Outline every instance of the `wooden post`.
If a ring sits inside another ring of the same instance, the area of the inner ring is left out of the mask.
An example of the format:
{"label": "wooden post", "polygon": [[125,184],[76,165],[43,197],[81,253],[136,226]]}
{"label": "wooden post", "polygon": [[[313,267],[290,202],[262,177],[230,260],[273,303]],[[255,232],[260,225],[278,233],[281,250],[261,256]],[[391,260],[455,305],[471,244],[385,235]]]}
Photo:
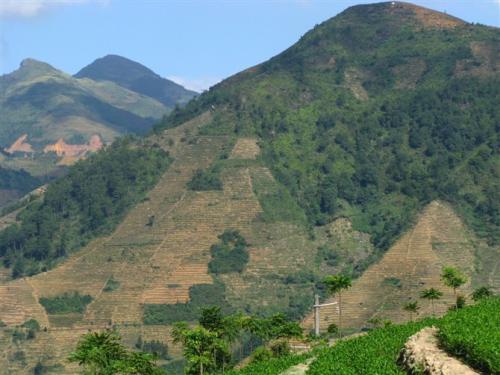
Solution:
{"label": "wooden post", "polygon": [[315,325],[314,323],[315,336],[318,337],[319,337],[320,333],[320,324],[319,307],[320,309],[319,302],[319,296],[317,293],[315,296],[314,313],[314,317]]}

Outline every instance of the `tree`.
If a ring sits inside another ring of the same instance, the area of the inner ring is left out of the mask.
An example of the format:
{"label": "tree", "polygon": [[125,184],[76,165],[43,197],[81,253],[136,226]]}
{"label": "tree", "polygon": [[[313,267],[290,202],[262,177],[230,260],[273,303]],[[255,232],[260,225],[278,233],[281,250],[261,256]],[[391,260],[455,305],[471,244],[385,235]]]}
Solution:
{"label": "tree", "polygon": [[343,275],[332,275],[327,277],[323,280],[329,294],[333,295],[338,294],[339,312],[339,326],[338,324],[339,332],[339,336],[342,337],[342,291],[347,289],[351,287],[351,278],[347,276]]}
{"label": "tree", "polygon": [[184,355],[188,364],[188,373],[192,374],[196,373],[202,375],[207,371],[217,368],[217,359],[216,354],[221,352],[224,356],[228,352],[228,348],[225,342],[218,337],[217,333],[209,330],[202,326],[197,326],[193,328],[189,328],[187,323],[182,322],[175,324],[172,334],[175,343],[182,343],[184,350]]}
{"label": "tree", "polygon": [[491,297],[492,295],[493,297],[493,293],[489,287],[484,286],[482,287],[475,289],[472,294],[472,299],[476,302],[482,299]]}
{"label": "tree", "polygon": [[410,316],[410,321],[414,320],[413,319],[413,314],[418,314],[418,310],[421,308],[418,305],[418,301],[411,301],[413,302],[408,302],[408,303],[404,305],[403,309],[408,312],[409,312]]}
{"label": "tree", "polygon": [[435,314],[434,301],[440,299],[443,294],[442,292],[434,288],[430,288],[422,291],[420,296],[421,298],[429,300],[431,302],[432,312],[434,316]]}
{"label": "tree", "polygon": [[458,288],[467,282],[467,277],[460,272],[460,271],[455,268],[451,267],[444,267],[441,275],[441,279],[445,285],[453,289],[455,300],[455,308],[458,309],[458,305],[457,288]]}
{"label": "tree", "polygon": [[163,370],[156,366],[154,356],[148,353],[138,352],[129,352],[120,342],[120,337],[116,332],[110,331],[92,332],[84,335],[78,343],[75,351],[70,354],[69,359],[70,362],[76,362],[84,368],[86,374],[93,375],[111,375],[115,374],[154,375],[165,374]]}

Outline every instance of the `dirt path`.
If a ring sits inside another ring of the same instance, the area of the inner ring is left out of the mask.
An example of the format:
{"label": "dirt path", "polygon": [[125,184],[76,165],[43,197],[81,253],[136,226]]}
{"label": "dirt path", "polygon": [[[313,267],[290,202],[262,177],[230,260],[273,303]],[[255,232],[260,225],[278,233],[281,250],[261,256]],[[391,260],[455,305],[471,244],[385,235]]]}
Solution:
{"label": "dirt path", "polygon": [[426,374],[433,375],[478,375],[479,373],[439,348],[438,345],[438,340],[436,336],[437,328],[433,327],[427,327],[410,337],[404,347],[400,358],[403,365],[409,370],[423,370]]}
{"label": "dirt path", "polygon": [[309,369],[309,365],[315,360],[315,357],[314,357],[307,359],[305,362],[291,367],[279,375],[304,375],[307,371]]}

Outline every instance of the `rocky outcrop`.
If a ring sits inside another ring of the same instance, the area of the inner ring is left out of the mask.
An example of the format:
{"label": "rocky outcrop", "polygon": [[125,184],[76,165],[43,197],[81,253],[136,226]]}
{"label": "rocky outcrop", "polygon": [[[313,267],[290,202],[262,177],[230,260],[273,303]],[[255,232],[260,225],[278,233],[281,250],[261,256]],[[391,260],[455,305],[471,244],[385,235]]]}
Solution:
{"label": "rocky outcrop", "polygon": [[44,151],[46,153],[51,152],[55,152],[59,156],[82,157],[85,153],[98,151],[103,145],[101,138],[97,135],[93,135],[90,140],[88,144],[67,144],[62,137],[54,144],[52,144],[45,146]]}
{"label": "rocky outcrop", "polygon": [[10,147],[5,149],[5,150],[8,154],[12,154],[16,152],[31,153],[35,152],[34,151],[31,145],[27,142],[26,141],[28,134],[24,134],[18,138]]}
{"label": "rocky outcrop", "polygon": [[474,375],[481,374],[458,360],[439,348],[438,344],[438,340],[436,336],[437,328],[428,326],[409,338],[401,352],[400,359],[400,363],[411,373],[422,373],[432,375]]}

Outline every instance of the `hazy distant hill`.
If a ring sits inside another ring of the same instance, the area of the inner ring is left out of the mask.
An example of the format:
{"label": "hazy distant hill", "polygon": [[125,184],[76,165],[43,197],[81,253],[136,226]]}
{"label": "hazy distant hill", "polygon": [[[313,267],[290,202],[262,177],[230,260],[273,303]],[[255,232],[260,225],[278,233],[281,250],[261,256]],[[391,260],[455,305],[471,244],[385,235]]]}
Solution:
{"label": "hazy distant hill", "polygon": [[[172,88],[171,102],[168,106],[153,98],[110,81],[97,81],[87,78],[75,78],[45,63],[31,59],[25,59],[16,71],[0,76],[0,150],[0,166],[14,170],[24,169],[33,175],[44,176],[51,174],[57,167],[70,165],[85,155],[98,149],[123,134],[144,134],[178,102],[182,104],[190,95],[178,96],[183,88],[175,84],[163,86],[162,96],[166,97]],[[137,68],[132,64],[120,67],[120,74],[124,77],[137,77]],[[19,194],[7,194],[5,192],[3,201],[8,201]],[[150,72],[147,68],[140,66],[145,72]]]}
{"label": "hazy distant hill", "polygon": [[98,59],[78,72],[74,77],[81,78],[89,78],[98,81],[110,81],[134,91],[153,98],[159,101],[169,108],[173,108],[177,104],[184,104],[198,93],[186,89],[180,85],[167,79],[161,77],[148,68],[138,63],[123,57],[115,55],[108,55]]}

